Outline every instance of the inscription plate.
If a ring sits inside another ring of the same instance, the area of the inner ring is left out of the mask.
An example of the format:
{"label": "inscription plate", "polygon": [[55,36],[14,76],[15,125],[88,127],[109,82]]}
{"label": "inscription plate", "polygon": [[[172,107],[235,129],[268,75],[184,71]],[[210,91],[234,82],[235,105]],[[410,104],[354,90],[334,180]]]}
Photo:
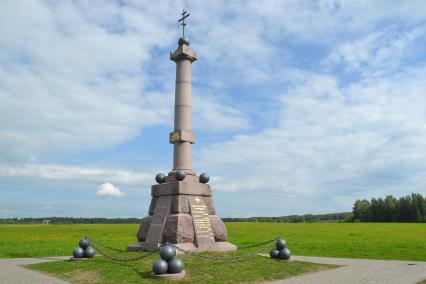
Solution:
{"label": "inscription plate", "polygon": [[190,209],[193,221],[195,233],[196,240],[197,244],[210,243],[215,243],[214,236],[208,213],[207,206],[204,204],[203,199],[197,196],[190,196],[189,199]]}
{"label": "inscription plate", "polygon": [[153,243],[162,243],[162,235],[164,228],[167,216],[169,215],[171,203],[171,196],[162,196],[158,198],[156,204],[147,236],[146,242]]}

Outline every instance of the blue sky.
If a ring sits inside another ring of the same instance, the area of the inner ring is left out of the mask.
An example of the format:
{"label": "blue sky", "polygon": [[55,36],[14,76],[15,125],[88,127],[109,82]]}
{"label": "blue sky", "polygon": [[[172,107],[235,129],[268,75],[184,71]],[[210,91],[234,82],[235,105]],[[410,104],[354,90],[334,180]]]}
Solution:
{"label": "blue sky", "polygon": [[168,142],[168,134],[173,128],[173,113],[175,64],[169,60],[169,53],[176,48],[181,29],[176,20],[184,7],[191,13],[187,27],[187,34],[200,59],[193,64],[193,122],[198,141],[193,147],[193,164],[195,172],[209,172],[217,210],[220,216],[280,215],[350,211],[355,199],[392,195],[399,196],[413,192],[426,193],[426,5],[423,1],[154,1],[67,1],[0,1],[0,177],[0,217],[63,216],[144,217],[147,213],[150,197],[150,187],[157,172],[169,172],[172,164],[172,147]]}

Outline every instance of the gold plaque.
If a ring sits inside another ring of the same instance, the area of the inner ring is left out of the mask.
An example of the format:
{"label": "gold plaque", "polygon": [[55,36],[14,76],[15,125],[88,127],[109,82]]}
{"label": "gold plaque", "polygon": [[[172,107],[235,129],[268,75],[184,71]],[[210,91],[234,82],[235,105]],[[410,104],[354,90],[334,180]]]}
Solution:
{"label": "gold plaque", "polygon": [[177,142],[181,141],[181,133],[179,131],[175,131],[171,133],[170,134],[170,143],[173,144]]}

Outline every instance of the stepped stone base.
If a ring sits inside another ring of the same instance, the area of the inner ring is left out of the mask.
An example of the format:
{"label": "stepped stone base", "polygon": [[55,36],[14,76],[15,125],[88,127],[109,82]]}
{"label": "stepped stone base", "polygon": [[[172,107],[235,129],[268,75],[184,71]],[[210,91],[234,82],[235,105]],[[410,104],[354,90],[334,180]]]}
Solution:
{"label": "stepped stone base", "polygon": [[184,181],[177,181],[174,176],[169,174],[165,183],[152,186],[151,192],[152,198],[149,210],[149,215],[144,218],[137,233],[137,242],[129,245],[127,249],[132,251],[142,249],[146,249],[150,250],[157,249],[162,243],[169,242],[190,251],[233,251],[237,249],[236,246],[227,242],[227,230],[225,224],[216,214],[212,197],[212,191],[209,185],[200,183],[197,176],[188,174]]}
{"label": "stepped stone base", "polygon": [[[232,244],[228,242],[214,242],[216,243],[205,244],[201,244],[197,247],[194,243],[185,243],[175,244],[177,247],[187,251],[195,252],[200,251],[219,251],[223,252],[230,251],[237,251],[237,246]],[[127,246],[127,251],[137,251],[142,249],[149,250],[154,250],[160,247],[161,243],[136,242]],[[177,254],[181,254],[184,252],[177,250]]]}

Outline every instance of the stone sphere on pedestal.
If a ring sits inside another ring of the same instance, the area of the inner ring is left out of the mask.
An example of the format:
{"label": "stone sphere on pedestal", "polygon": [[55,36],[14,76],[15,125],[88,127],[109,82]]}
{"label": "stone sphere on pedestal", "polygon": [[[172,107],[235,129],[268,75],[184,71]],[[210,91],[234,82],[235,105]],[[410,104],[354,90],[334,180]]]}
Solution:
{"label": "stone sphere on pedestal", "polygon": [[84,250],[80,247],[78,247],[74,249],[73,252],[73,257],[76,258],[83,258],[84,256]]}
{"label": "stone sphere on pedestal", "polygon": [[186,175],[186,174],[183,170],[179,170],[175,172],[175,178],[179,181],[183,181],[185,179]]}
{"label": "stone sphere on pedestal", "polygon": [[286,260],[290,259],[291,255],[291,253],[289,249],[287,248],[285,248],[279,251],[279,258],[282,259]]}
{"label": "stone sphere on pedestal", "polygon": [[276,249],[272,249],[270,252],[270,257],[273,258],[278,258],[279,254],[279,251]]}
{"label": "stone sphere on pedestal", "polygon": [[166,178],[166,176],[162,173],[158,173],[155,178],[156,182],[160,184],[164,183]]}
{"label": "stone sphere on pedestal", "polygon": [[202,183],[208,183],[210,178],[208,174],[206,173],[202,173],[199,178],[199,181]]}
{"label": "stone sphere on pedestal", "polygon": [[153,265],[152,269],[155,275],[161,275],[167,273],[168,269],[168,264],[165,260],[161,259],[160,259],[156,261],[155,261]]}
{"label": "stone sphere on pedestal", "polygon": [[90,246],[86,248],[84,253],[84,257],[89,258],[93,258],[96,254],[96,250],[92,247]]}
{"label": "stone sphere on pedestal", "polygon": [[184,268],[184,264],[182,260],[177,258],[173,258],[172,260],[168,262],[168,272],[173,274],[177,273],[181,273],[182,272]]}
{"label": "stone sphere on pedestal", "polygon": [[283,239],[278,239],[276,242],[276,247],[278,250],[282,250],[282,249],[286,248],[287,245],[285,240]]}
{"label": "stone sphere on pedestal", "polygon": [[85,237],[83,238],[79,241],[79,245],[82,249],[86,249],[90,244],[90,242],[88,238]]}
{"label": "stone sphere on pedestal", "polygon": [[164,246],[163,245],[160,249],[160,255],[163,260],[168,261],[172,260],[176,255],[176,249],[168,245]]}

